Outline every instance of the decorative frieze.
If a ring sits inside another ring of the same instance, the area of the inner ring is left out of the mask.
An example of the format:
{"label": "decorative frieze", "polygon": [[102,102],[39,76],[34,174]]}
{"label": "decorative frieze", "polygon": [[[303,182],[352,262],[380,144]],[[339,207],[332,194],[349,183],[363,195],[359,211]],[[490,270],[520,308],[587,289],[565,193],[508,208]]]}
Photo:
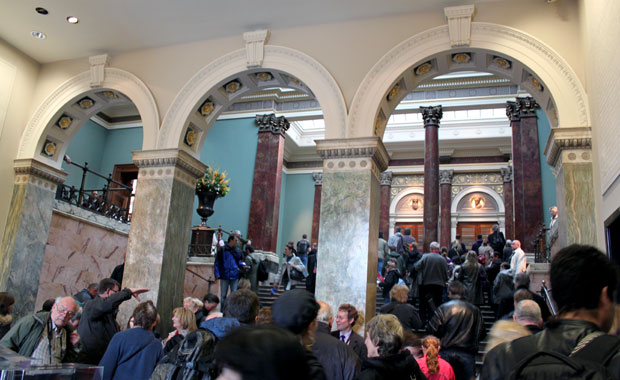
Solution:
{"label": "decorative frieze", "polygon": [[545,154],[547,158],[547,163],[558,170],[565,157],[567,161],[580,162],[591,162],[591,151],[592,147],[591,128],[587,127],[576,127],[574,128],[568,128],[552,129],[545,150]]}
{"label": "decorative frieze", "polygon": [[[175,149],[138,151],[133,153],[133,161],[139,169],[139,178],[169,178],[173,177],[189,186],[195,186],[195,180],[204,175],[207,166],[184,151]],[[175,170],[177,168],[182,170]]]}
{"label": "decorative frieze", "polygon": [[507,101],[506,114],[511,121],[519,121],[521,117],[530,117],[536,115],[536,110],[539,106],[535,99],[531,97],[517,97],[515,102]]}
{"label": "decorative frieze", "polygon": [[290,124],[284,116],[276,117],[274,113],[271,114],[257,115],[255,121],[259,128],[259,132],[270,132],[274,134],[279,134],[285,136],[286,131],[290,128]]}
{"label": "decorative frieze", "polygon": [[383,185],[391,186],[392,182],[392,178],[393,174],[391,171],[384,171],[386,172],[382,172],[381,175],[380,184]]}
{"label": "decorative frieze", "polygon": [[14,161],[15,180],[15,184],[30,183],[39,187],[54,191],[55,191],[57,185],[63,183],[68,175],[65,172],[33,159],[19,159]]}
{"label": "decorative frieze", "polygon": [[317,151],[319,155],[324,161],[323,171],[337,171],[366,170],[370,169],[378,180],[380,180],[380,173],[387,168],[389,159],[388,152],[379,137],[366,137],[364,138],[317,140]]}

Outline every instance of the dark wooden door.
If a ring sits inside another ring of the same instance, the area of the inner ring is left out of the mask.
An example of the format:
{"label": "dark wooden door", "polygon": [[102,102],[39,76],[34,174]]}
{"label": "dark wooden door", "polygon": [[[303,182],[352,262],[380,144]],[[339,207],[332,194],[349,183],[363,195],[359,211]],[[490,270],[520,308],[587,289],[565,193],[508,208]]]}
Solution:
{"label": "dark wooden door", "polygon": [[401,232],[404,236],[404,232],[405,228],[411,228],[412,233],[410,234],[416,239],[418,250],[422,250],[421,244],[423,241],[424,236],[424,232],[423,223],[417,223],[403,222],[401,223],[396,223],[395,227],[396,226],[401,227]]}
{"label": "dark wooden door", "polygon": [[476,240],[477,235],[479,234],[483,235],[483,239],[487,238],[488,234],[492,233],[491,227],[498,222],[459,222],[457,225],[457,234],[461,234],[461,241],[466,245],[467,249],[470,249],[472,245]]}

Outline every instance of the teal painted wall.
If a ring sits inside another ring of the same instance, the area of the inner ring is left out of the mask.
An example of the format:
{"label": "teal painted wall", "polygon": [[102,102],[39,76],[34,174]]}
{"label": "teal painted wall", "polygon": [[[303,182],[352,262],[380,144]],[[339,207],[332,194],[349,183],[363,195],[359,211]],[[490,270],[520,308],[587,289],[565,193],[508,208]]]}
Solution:
{"label": "teal painted wall", "polygon": [[307,234],[310,241],[312,230],[312,220],[315,185],[311,174],[290,174],[286,175],[286,181],[283,193],[283,208],[281,205],[281,216],[279,220],[279,224],[282,228],[278,235],[279,247],[284,247],[288,241],[294,241],[295,243],[300,240],[303,234]]}
{"label": "teal painted wall", "polygon": [[537,117],[539,144],[541,174],[543,205],[544,224],[548,226],[550,222],[549,208],[557,204],[556,197],[556,191],[555,178],[552,171],[552,167],[547,164],[544,152],[551,129],[549,121],[545,113],[541,109],[537,109]]}
{"label": "teal painted wall", "polygon": [[[220,226],[226,230],[240,230],[243,236],[247,236],[252,187],[255,160],[257,147],[258,131],[253,118],[218,120],[211,128],[207,135],[205,143],[201,152],[201,161],[215,169],[225,170],[229,179],[230,191],[225,197],[217,199],[214,205],[215,212],[208,220],[207,224],[212,227]],[[200,218],[195,211],[192,215],[192,225],[200,225]],[[198,207],[198,200],[194,198],[194,210]]]}
{"label": "teal painted wall", "polygon": [[282,221],[284,220],[284,216],[286,192],[286,187],[287,183],[288,175],[282,172],[281,196],[280,199],[278,222],[278,236],[276,252],[281,260],[283,256],[283,251],[286,244],[288,240],[286,241],[283,240],[283,228],[284,224]]}
{"label": "teal painted wall", "polygon": [[[131,151],[141,149],[142,143],[142,127],[135,128],[108,130],[89,120],[78,130],[70,143],[66,153],[72,161],[81,165],[87,162],[90,169],[107,177],[113,171],[114,165],[132,163]],[[63,161],[62,169],[69,174],[65,183],[80,188],[82,170]],[[84,186],[88,189],[102,188],[106,181],[89,173]]]}

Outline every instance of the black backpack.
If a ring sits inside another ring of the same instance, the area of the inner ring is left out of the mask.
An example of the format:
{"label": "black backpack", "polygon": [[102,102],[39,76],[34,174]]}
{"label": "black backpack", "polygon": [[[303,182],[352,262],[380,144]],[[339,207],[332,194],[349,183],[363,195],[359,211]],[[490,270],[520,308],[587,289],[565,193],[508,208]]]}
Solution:
{"label": "black backpack", "polygon": [[162,359],[155,368],[149,380],[209,380],[216,378],[213,358],[213,354],[217,339],[215,335],[207,330],[199,329],[187,334],[183,341]]}
{"label": "black backpack", "polygon": [[620,338],[599,332],[595,332],[588,335],[581,340],[569,356],[549,351],[539,351],[531,354],[529,339],[519,339],[513,342],[513,347],[518,363],[510,374],[509,380],[524,379],[542,379],[546,380],[553,379],[571,380],[576,379],[603,380],[611,380],[617,378],[606,366],[620,348]]}
{"label": "black backpack", "polygon": [[267,265],[264,260],[260,260],[257,271],[257,280],[260,281],[265,281],[267,280],[269,276],[269,272],[267,268]]}

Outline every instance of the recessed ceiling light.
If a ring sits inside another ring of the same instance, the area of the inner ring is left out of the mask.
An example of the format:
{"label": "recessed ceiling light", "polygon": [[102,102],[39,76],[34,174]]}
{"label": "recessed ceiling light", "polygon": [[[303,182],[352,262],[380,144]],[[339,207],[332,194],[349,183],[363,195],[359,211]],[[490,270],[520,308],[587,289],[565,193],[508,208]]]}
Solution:
{"label": "recessed ceiling light", "polygon": [[36,9],[35,7],[35,11],[40,14],[43,15],[47,15],[49,13],[46,9],[41,7],[37,7]]}
{"label": "recessed ceiling light", "polygon": [[77,24],[79,21],[79,19],[75,16],[70,16],[65,20],[71,24]]}
{"label": "recessed ceiling light", "polygon": [[46,35],[44,33],[36,31],[32,31],[31,34],[34,38],[41,39],[45,39],[46,37]]}

